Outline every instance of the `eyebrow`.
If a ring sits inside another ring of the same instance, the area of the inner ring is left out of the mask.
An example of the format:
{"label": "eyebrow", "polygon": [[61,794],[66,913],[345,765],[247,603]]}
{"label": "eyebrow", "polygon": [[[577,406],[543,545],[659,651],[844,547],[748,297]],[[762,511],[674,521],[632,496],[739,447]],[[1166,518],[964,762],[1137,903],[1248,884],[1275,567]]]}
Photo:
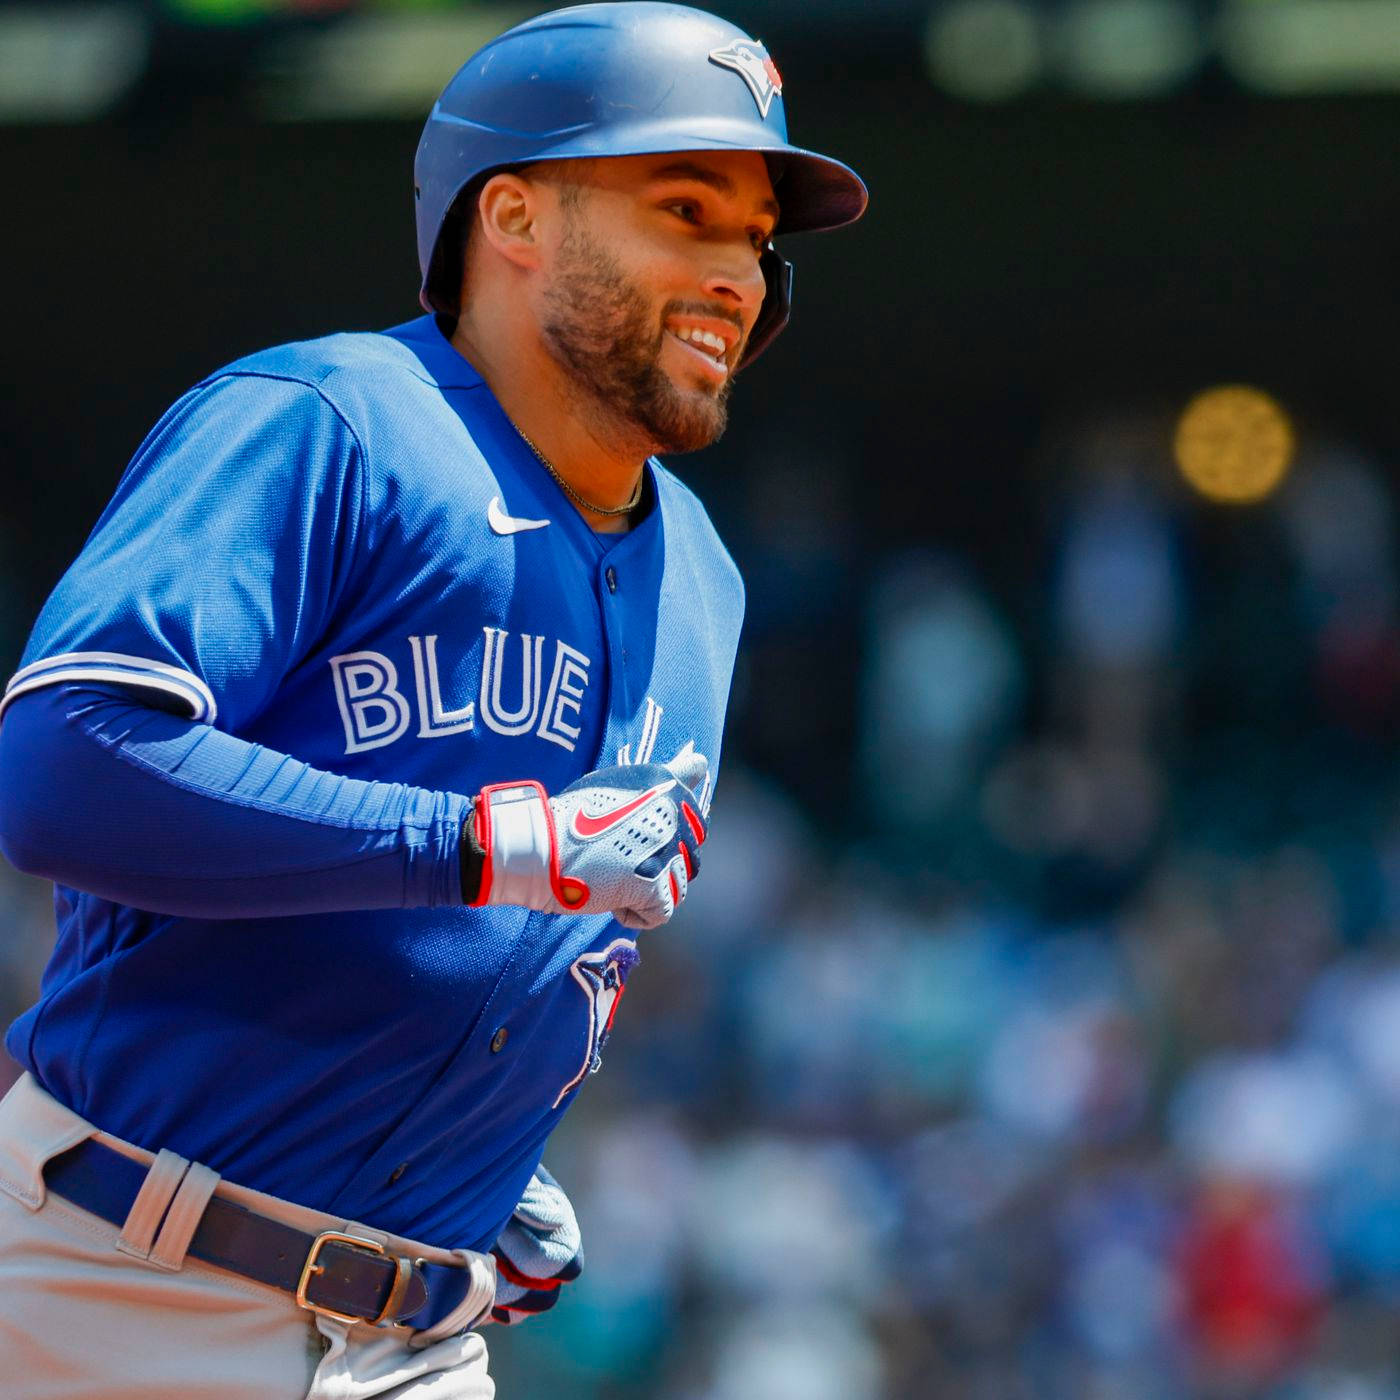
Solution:
{"label": "eyebrow", "polygon": [[[681,179],[690,180],[710,187],[725,197],[734,198],[737,192],[735,183],[728,175],[689,161],[676,161],[652,172],[650,179],[656,182]],[[760,212],[770,214],[776,221],[780,215],[780,207],[775,199],[764,199],[758,207]]]}

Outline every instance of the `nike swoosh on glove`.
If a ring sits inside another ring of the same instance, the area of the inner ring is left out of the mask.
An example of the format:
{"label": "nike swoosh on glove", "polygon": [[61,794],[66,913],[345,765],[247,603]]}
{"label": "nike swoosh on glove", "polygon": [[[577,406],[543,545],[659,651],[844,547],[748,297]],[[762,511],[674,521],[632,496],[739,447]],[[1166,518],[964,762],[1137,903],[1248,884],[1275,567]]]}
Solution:
{"label": "nike swoosh on glove", "polygon": [[696,793],[682,777],[707,785],[707,761],[688,746],[670,765],[651,764],[611,767],[590,773],[551,798],[537,782],[493,785],[483,789],[476,800],[469,834],[481,853],[482,879],[471,905],[510,904],[550,913],[610,914],[630,929],[651,929],[671,919],[699,868],[699,848],[707,836],[707,821]]}
{"label": "nike swoosh on glove", "polygon": [[490,1317],[499,1324],[512,1325],[554,1307],[562,1285],[578,1277],[585,1265],[579,1226],[569,1198],[543,1165],[538,1167],[511,1218],[491,1251],[497,1264],[497,1291]]}

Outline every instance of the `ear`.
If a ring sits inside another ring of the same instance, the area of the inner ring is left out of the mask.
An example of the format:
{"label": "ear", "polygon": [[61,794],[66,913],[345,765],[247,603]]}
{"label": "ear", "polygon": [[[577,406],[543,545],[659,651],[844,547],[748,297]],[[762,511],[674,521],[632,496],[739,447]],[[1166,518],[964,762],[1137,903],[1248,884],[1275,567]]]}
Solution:
{"label": "ear", "polygon": [[540,193],[537,186],[517,175],[503,172],[491,177],[483,186],[478,199],[481,238],[499,254],[518,266],[528,268],[538,266],[540,253],[536,232],[536,222],[539,212]]}

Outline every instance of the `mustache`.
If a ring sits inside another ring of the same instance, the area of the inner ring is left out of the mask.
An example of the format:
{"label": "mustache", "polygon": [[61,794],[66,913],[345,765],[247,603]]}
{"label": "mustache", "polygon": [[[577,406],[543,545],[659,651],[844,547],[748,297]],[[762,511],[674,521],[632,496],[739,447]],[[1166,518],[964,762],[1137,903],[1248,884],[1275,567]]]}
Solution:
{"label": "mustache", "polygon": [[731,308],[715,303],[675,299],[665,304],[662,312],[663,318],[674,314],[683,315],[691,315],[723,320],[732,324],[742,332],[744,323],[739,313]]}

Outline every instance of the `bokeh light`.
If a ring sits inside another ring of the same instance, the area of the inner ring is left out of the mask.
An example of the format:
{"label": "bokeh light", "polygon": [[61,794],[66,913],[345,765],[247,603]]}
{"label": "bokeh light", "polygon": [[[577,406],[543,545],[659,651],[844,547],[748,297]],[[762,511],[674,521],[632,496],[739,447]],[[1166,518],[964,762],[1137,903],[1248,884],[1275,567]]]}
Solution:
{"label": "bokeh light", "polygon": [[1286,413],[1267,392],[1245,385],[1227,385],[1204,390],[1189,402],[1178,421],[1174,441],[1174,453],[1182,475],[1199,494],[1217,503],[1250,504],[1266,498],[1280,485],[1292,461],[1296,447],[1294,431]]}

